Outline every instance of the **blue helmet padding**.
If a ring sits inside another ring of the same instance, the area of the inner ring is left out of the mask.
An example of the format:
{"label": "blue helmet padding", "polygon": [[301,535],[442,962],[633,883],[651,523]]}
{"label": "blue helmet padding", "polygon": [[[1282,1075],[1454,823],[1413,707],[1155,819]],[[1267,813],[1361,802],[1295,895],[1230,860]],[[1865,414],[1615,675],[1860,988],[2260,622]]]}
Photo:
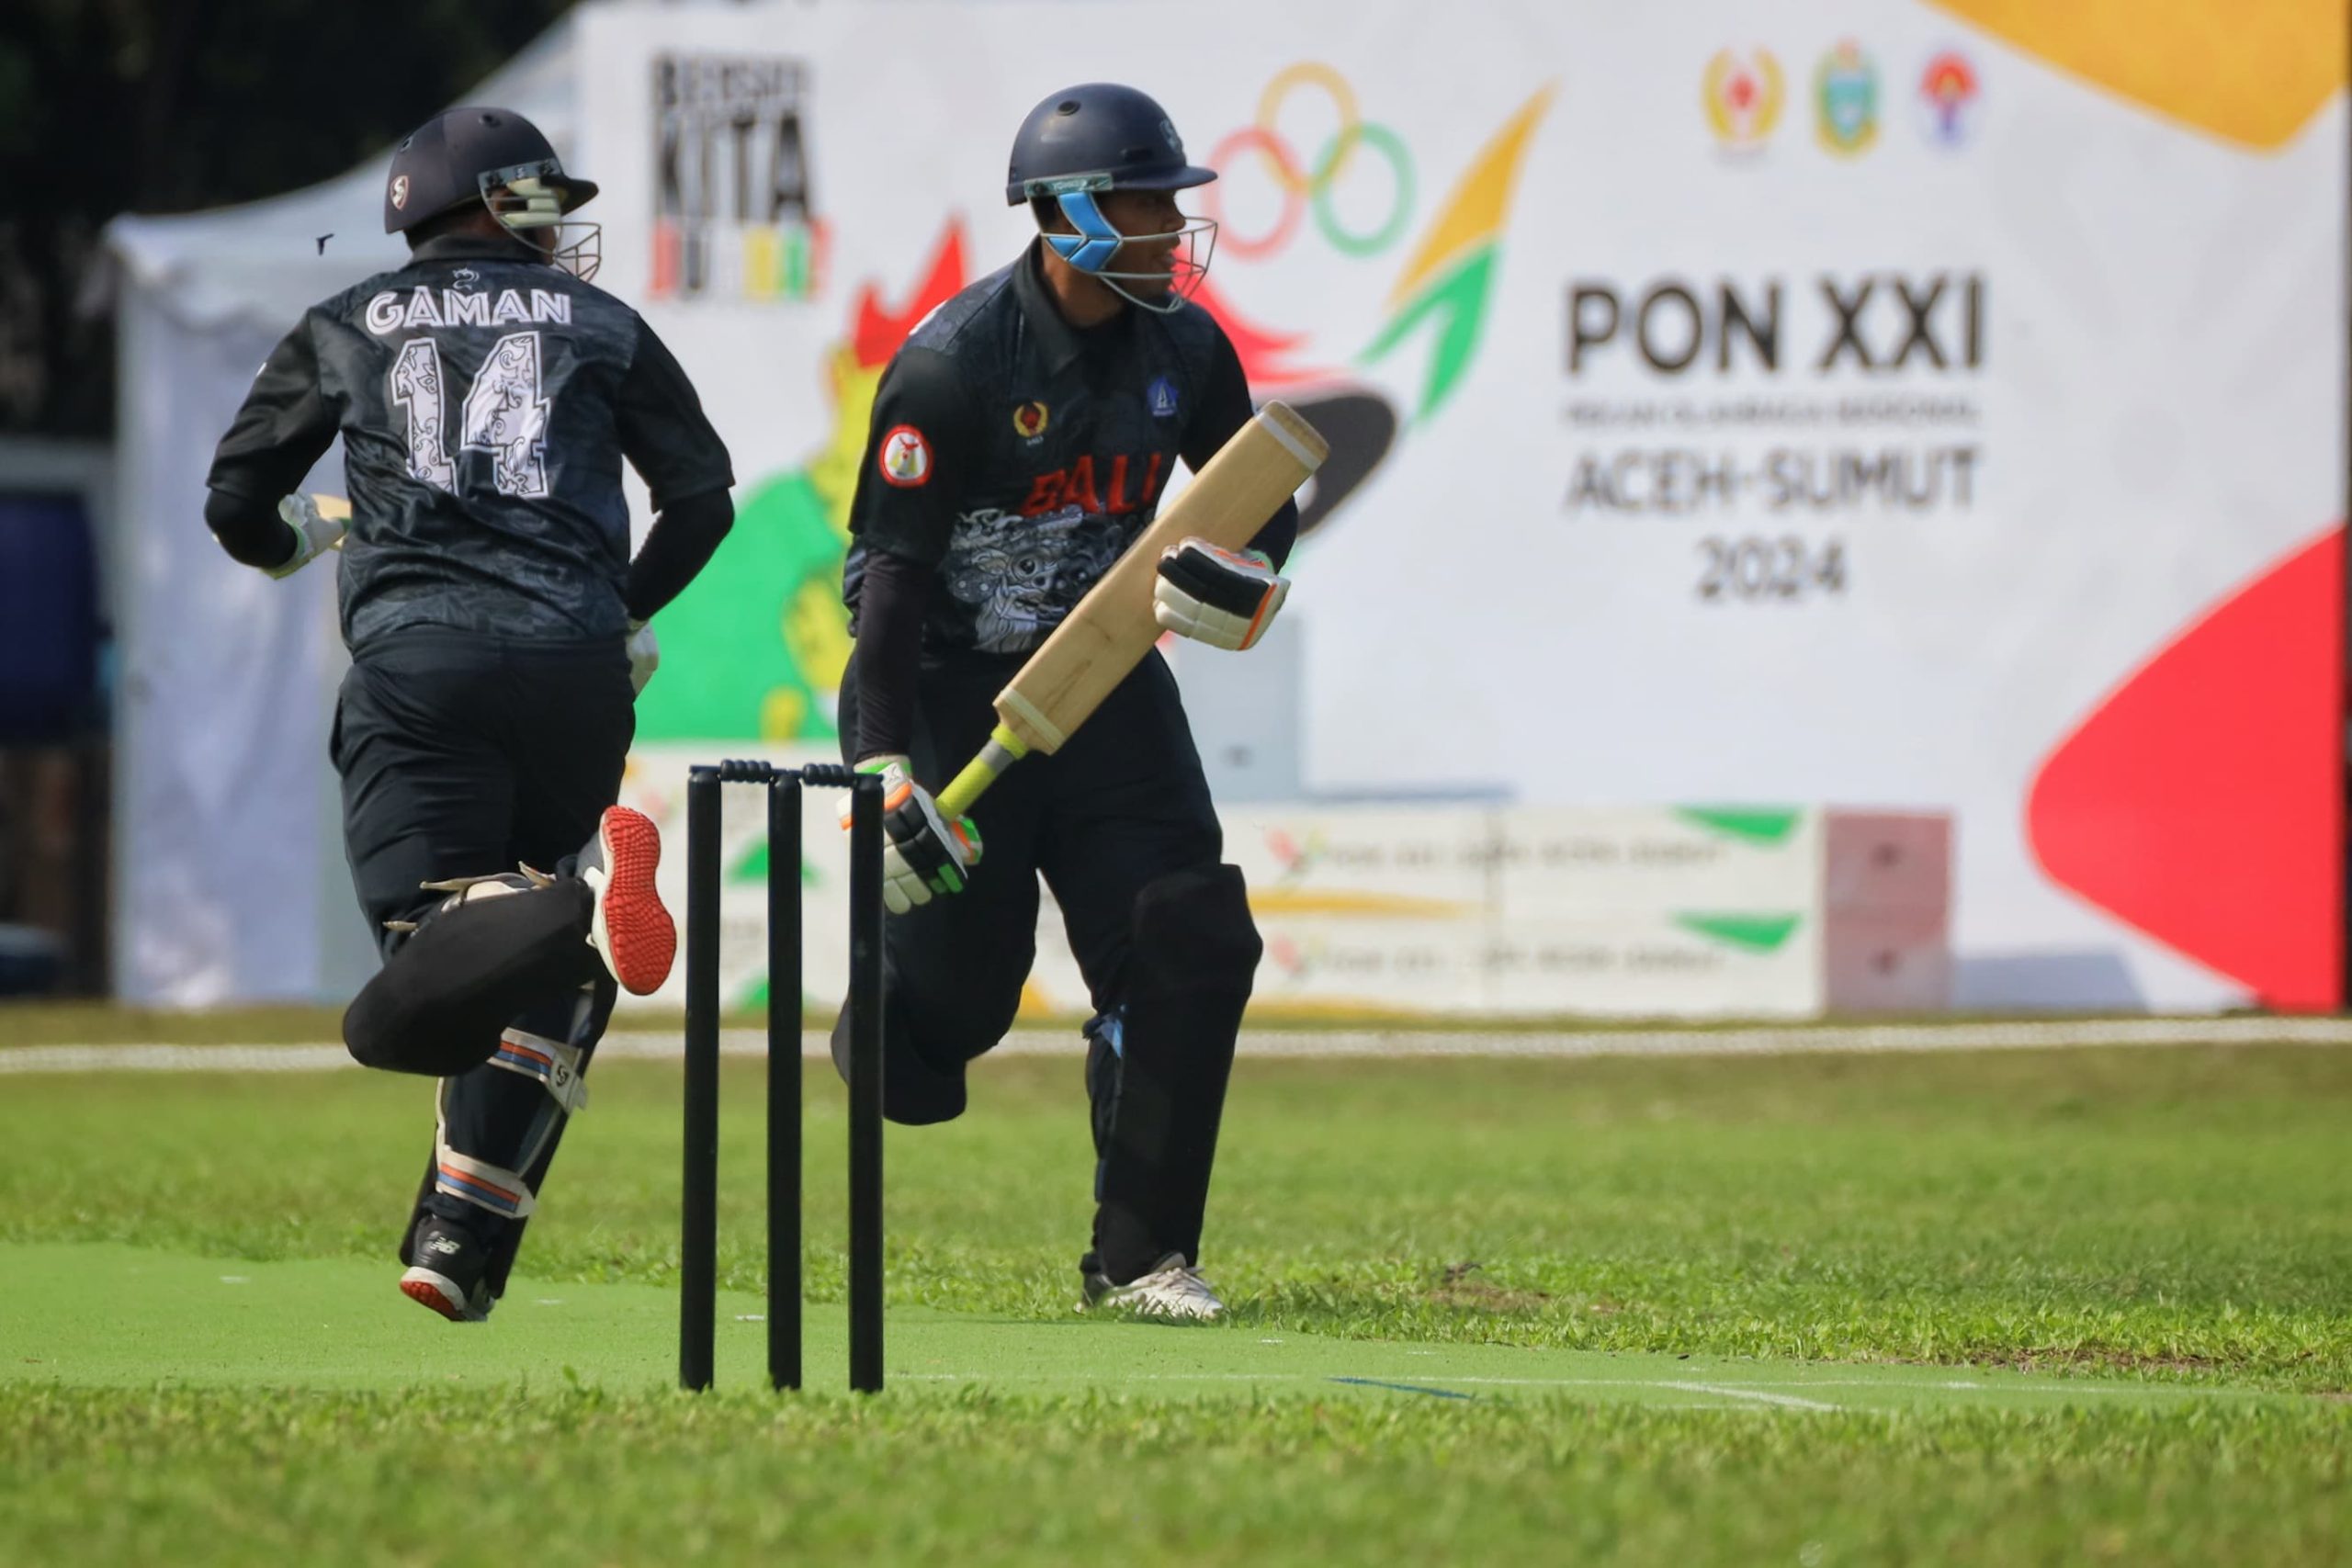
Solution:
{"label": "blue helmet padding", "polygon": [[1062,258],[1082,272],[1096,273],[1108,266],[1125,238],[1101,211],[1091,192],[1066,192],[1057,198],[1061,210],[1078,231],[1075,234],[1047,234],[1044,237]]}

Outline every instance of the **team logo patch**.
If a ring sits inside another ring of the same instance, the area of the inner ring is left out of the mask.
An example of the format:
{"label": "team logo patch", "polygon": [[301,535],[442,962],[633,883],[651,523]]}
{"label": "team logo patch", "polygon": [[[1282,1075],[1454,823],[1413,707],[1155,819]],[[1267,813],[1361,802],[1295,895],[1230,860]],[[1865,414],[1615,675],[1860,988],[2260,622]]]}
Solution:
{"label": "team logo patch", "polygon": [[1012,420],[1016,433],[1033,442],[1041,438],[1048,426],[1050,414],[1048,406],[1036,400],[1021,403],[1013,412]]}
{"label": "team logo patch", "polygon": [[1163,375],[1154,378],[1148,389],[1148,400],[1150,412],[1155,418],[1172,418],[1179,412],[1179,396],[1175,386],[1170,378]]}
{"label": "team logo patch", "polygon": [[933,457],[926,437],[913,426],[900,423],[887,433],[880,446],[878,463],[881,475],[887,483],[898,488],[914,488],[927,483],[933,470]]}
{"label": "team logo patch", "polygon": [[394,177],[390,187],[390,200],[396,210],[404,209],[410,192],[410,177],[403,174]]}

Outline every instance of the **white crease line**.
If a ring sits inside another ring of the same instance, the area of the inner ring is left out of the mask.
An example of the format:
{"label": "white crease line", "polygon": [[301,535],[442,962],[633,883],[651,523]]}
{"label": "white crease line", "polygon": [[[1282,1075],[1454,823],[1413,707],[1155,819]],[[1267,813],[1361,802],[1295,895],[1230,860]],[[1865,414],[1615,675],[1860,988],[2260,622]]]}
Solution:
{"label": "white crease line", "polygon": [[[1309,1382],[1320,1384],[1333,1382],[1334,1374],[1146,1374],[1096,1381],[1086,1374],[1038,1374],[1004,1378],[984,1373],[920,1373],[891,1371],[888,1378],[896,1382],[926,1382],[986,1383],[1093,1381],[1114,1387],[1129,1382]],[[1541,1380],[1426,1377],[1415,1380],[1427,1387],[1442,1388],[1456,1384],[1490,1383],[1570,1387],[1601,1386],[1654,1389],[1678,1386],[1642,1380]],[[1727,1404],[1716,1400],[1701,1401],[1645,1401],[1639,1406],[1645,1410],[1691,1411],[1770,1414],[1770,1404],[1738,1403]],[[1353,1379],[1354,1385],[1376,1388],[1390,1387],[1406,1380]]]}
{"label": "white crease line", "polygon": [[167,1071],[217,1073],[310,1073],[356,1066],[341,1045],[243,1046],[129,1045],[125,1046],[41,1046],[0,1048],[0,1075],[108,1071]]}
{"label": "white crease line", "polygon": [[1769,1404],[1823,1410],[1839,1408],[1833,1404],[1731,1385],[1630,1378],[1520,1378],[1454,1376],[1408,1371],[1390,1377],[1363,1373],[1247,1372],[1147,1373],[1099,1378],[1088,1373],[1036,1373],[1005,1380],[988,1373],[966,1372],[930,1373],[899,1372],[891,1374],[902,1381],[958,1382],[1076,1382],[1118,1383],[1137,1382],[1323,1382],[1344,1377],[1374,1386],[1407,1381],[1437,1387],[1475,1386],[1512,1386],[1536,1388],[1567,1388],[1668,1389],[1755,1400]]}
{"label": "white crease line", "polygon": [[1827,1412],[1839,1409],[1837,1404],[1738,1386],[1687,1382],[1665,1382],[1652,1385],[1686,1392],[1713,1394],[1732,1399],[1754,1401],[1782,1407]]}
{"label": "white crease line", "polygon": [[[1008,1378],[988,1373],[969,1372],[923,1373],[894,1372],[889,1375],[907,1381],[967,1382],[1274,1382],[1326,1381],[1324,1374],[1288,1372],[1255,1373],[1161,1373],[1126,1374],[1102,1379],[1088,1373],[1029,1373]],[[1447,1380],[1423,1379],[1427,1382],[1440,1382]]]}
{"label": "white crease line", "polygon": [[[1245,1028],[1237,1050],[1243,1057],[1288,1058],[1410,1056],[1566,1057],[1936,1051],[2263,1043],[2352,1045],[2352,1019],[2229,1017],[1858,1026],[1791,1025],[1722,1029],[1583,1029],[1507,1031],[1416,1029],[1306,1031]],[[989,1054],[1006,1056],[1080,1055],[1084,1043],[1076,1031],[1014,1030]],[[679,1034],[670,1032],[623,1031],[609,1036],[599,1052],[631,1057],[674,1058],[683,1050]],[[764,1055],[766,1034],[760,1029],[722,1030],[722,1055]],[[819,1058],[830,1055],[829,1036],[814,1030],[803,1034],[803,1056]]]}
{"label": "white crease line", "polygon": [[1894,1392],[1923,1388],[1996,1393],[2083,1393],[2113,1395],[2212,1394],[2259,1395],[2270,1391],[2207,1384],[2017,1383],[1962,1381],[1905,1381],[1881,1382],[1860,1380],[1798,1380],[1761,1382],[1745,1382],[1736,1386],[1758,1389],[1865,1389]]}
{"label": "white crease line", "polygon": [[[1925,1389],[1996,1393],[2091,1393],[2118,1395],[2218,1394],[2256,1395],[2266,1392],[2219,1385],[2008,1384],[1962,1381],[1875,1381],[1823,1379],[1710,1383],[1709,1388],[1751,1390],[1762,1393],[1779,1390],[1861,1390],[1896,1393]],[[1467,1385],[1548,1387],[1674,1387],[1681,1384],[1642,1379],[1577,1379],[1475,1376],[1417,1375],[1423,1382]]]}
{"label": "white crease line", "polygon": [[[1957,1381],[1802,1380],[1751,1382],[1668,1381],[1634,1378],[1563,1378],[1443,1375],[1414,1370],[1373,1382],[1411,1382],[1447,1387],[1675,1389],[1802,1408],[1834,1410],[1843,1406],[1778,1391],[1859,1390],[1885,1394],[1900,1394],[1928,1390],[1984,1393],[2094,1394],[2152,1397],[2262,1396],[2267,1391],[2210,1385],[2013,1384]],[[978,1372],[930,1373],[894,1371],[890,1375],[903,1381],[967,1382],[1321,1382],[1335,1374],[1286,1372],[1147,1373],[1101,1379],[1087,1373],[1039,1373],[1011,1380]]]}
{"label": "white crease line", "polygon": [[[2230,1017],[1868,1026],[1798,1026],[1723,1029],[1512,1031],[1400,1030],[1315,1032],[1249,1029],[1240,1037],[1239,1055],[1263,1059],[1464,1056],[1496,1058],[1563,1058],[1919,1052],[2255,1044],[2352,1045],[2352,1019]],[[0,1047],[0,1075],[97,1071],[310,1072],[352,1068],[347,1053],[337,1043],[286,1045],[40,1045]],[[606,1037],[597,1054],[611,1059],[676,1060],[684,1049],[678,1030],[624,1030]],[[992,1054],[1008,1056],[1076,1056],[1084,1045],[1077,1032],[1023,1029],[1008,1036]],[[759,1056],[766,1052],[764,1030],[731,1029],[721,1032],[720,1053],[731,1056]],[[800,1037],[803,1058],[825,1058],[831,1051],[825,1032],[810,1031]]]}

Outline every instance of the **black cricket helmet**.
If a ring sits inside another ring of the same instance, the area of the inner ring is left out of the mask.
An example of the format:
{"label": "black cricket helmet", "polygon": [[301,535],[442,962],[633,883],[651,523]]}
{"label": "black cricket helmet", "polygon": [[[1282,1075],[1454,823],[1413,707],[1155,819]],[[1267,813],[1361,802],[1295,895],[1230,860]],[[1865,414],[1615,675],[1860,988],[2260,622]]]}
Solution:
{"label": "black cricket helmet", "polygon": [[[1076,231],[1046,233],[1046,243],[1075,267],[1097,276],[1131,302],[1162,312],[1174,311],[1204,276],[1217,225],[1208,220],[1190,220],[1174,234],[1125,235],[1107,220],[1094,199],[1100,192],[1121,189],[1174,191],[1204,185],[1218,177],[1213,170],[1189,163],[1173,122],[1157,101],[1135,88],[1114,84],[1083,84],[1049,96],[1029,112],[1016,134],[1009,164],[1006,195],[1009,206],[1050,197]],[[1192,252],[1170,272],[1111,271],[1115,254],[1131,240],[1162,243],[1172,237]],[[1143,298],[1121,282],[1144,282],[1157,298]]]}
{"label": "black cricket helmet", "polygon": [[436,115],[398,143],[391,156],[384,208],[385,232],[403,232],[437,215],[480,200],[508,231],[547,254],[548,261],[585,279],[594,274],[600,256],[600,224],[566,221],[568,215],[597,195],[597,185],[565,173],[551,143],[531,121],[512,110],[492,107],[461,107]]}

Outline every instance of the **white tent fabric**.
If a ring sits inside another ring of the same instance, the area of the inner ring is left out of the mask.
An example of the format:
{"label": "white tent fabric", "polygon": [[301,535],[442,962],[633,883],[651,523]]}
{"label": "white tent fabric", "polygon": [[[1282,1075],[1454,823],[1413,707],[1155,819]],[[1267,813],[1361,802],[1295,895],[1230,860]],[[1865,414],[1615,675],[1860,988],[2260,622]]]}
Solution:
{"label": "white tent fabric", "polygon": [[[120,685],[118,724],[113,935],[117,995],[141,1006],[198,1006],[228,1001],[306,1000],[343,993],[374,959],[351,900],[324,762],[334,690],[345,664],[334,621],[331,573],[275,583],[229,560],[201,525],[205,470],[223,422],[271,347],[308,305],[400,260],[405,247],[379,231],[385,155],[326,184],[243,207],[177,217],[117,219],[107,236],[116,265],[120,397],[117,452]],[[465,100],[514,107],[567,147],[574,123],[571,26],[560,24]],[[339,446],[312,477],[315,489],[341,491]]]}
{"label": "white tent fabric", "polygon": [[326,734],[319,671],[334,642],[331,578],[279,584],[230,562],[199,523],[205,465],[221,406],[232,406],[279,331],[242,317],[192,329],[153,290],[131,288],[119,305],[122,431],[117,470],[127,526],[120,556],[121,652],[113,901],[118,994],[143,1005],[192,1006],[226,1000],[307,998],[316,987],[322,912],[313,895],[319,829],[315,779],[283,765],[285,758],[322,756]]}

